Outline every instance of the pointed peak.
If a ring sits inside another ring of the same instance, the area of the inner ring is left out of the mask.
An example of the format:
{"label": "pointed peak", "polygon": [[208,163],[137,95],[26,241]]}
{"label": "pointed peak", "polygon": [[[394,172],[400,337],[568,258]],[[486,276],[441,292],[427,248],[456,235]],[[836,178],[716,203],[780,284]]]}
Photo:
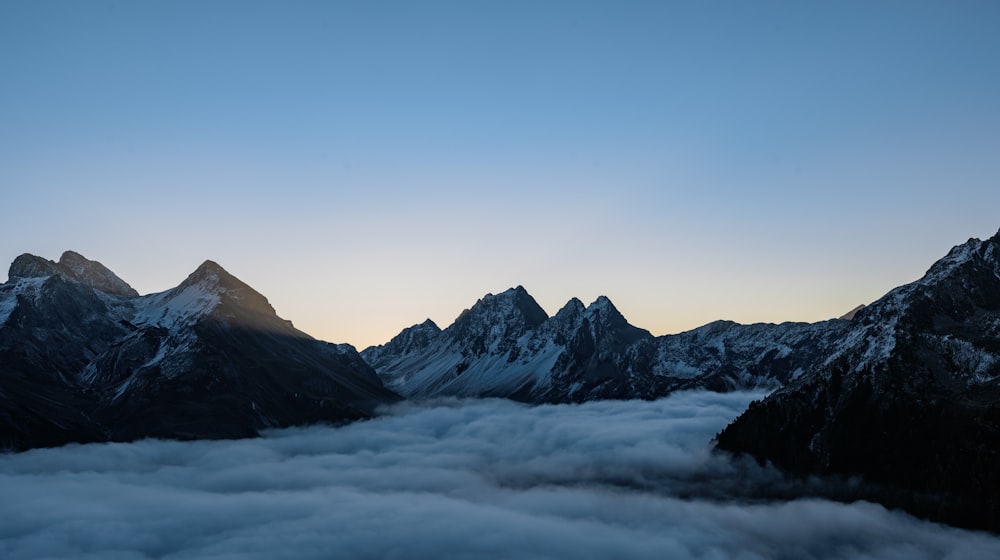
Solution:
{"label": "pointed peak", "polygon": [[592,303],[586,308],[585,313],[589,316],[594,317],[602,321],[607,322],[627,323],[628,322],[607,296],[601,295]]}
{"label": "pointed peak", "polygon": [[481,299],[494,298],[515,298],[519,297],[530,296],[523,286],[519,285],[515,287],[509,288],[497,294],[488,293]]}
{"label": "pointed peak", "polygon": [[251,293],[263,300],[263,296],[258,294],[252,287],[230,273],[215,261],[206,260],[179,285],[178,289],[182,290],[192,286],[199,286],[203,290],[213,293]]}
{"label": "pointed peak", "polygon": [[608,297],[604,295],[600,295],[600,296],[586,308],[589,310],[594,310],[609,309],[617,311],[616,307],[614,305]]}
{"label": "pointed peak", "polygon": [[472,317],[491,315],[514,315],[519,314],[527,325],[532,328],[548,319],[548,315],[531,295],[520,285],[506,290],[496,295],[489,293],[480,299],[469,309],[463,311],[455,321],[468,320]]}
{"label": "pointed peak", "polygon": [[170,291],[175,294],[179,294],[193,288],[197,291],[217,297],[229,309],[239,308],[264,314],[276,316],[276,312],[264,296],[247,284],[227,271],[215,261],[206,260],[177,287]]}
{"label": "pointed peak", "polygon": [[205,272],[217,273],[221,272],[228,275],[229,273],[220,265],[214,261],[209,259],[204,261],[195,271],[196,274],[200,272],[204,273]]}
{"label": "pointed peak", "polygon": [[585,311],[586,307],[581,300],[573,296],[556,314],[556,316],[563,316],[571,314],[578,314]]}
{"label": "pointed peak", "polygon": [[422,322],[403,329],[397,337],[409,333],[437,333],[442,330],[429,318]]}
{"label": "pointed peak", "polygon": [[182,282],[181,286],[187,286],[197,284],[202,284],[223,285],[232,283],[245,284],[232,275],[216,262],[211,260],[206,260],[201,264]]}

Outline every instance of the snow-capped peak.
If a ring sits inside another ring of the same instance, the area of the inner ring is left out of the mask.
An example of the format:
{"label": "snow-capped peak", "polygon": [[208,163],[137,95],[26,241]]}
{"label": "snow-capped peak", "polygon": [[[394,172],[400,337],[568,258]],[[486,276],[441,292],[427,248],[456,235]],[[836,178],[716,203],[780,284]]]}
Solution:
{"label": "snow-capped peak", "polygon": [[206,260],[193,271],[180,285],[180,287],[198,284],[214,287],[224,287],[233,280],[242,284],[241,282],[230,274],[224,268],[214,261],[210,260]]}
{"label": "snow-capped peak", "polygon": [[170,328],[179,324],[192,322],[224,305],[229,305],[229,311],[238,308],[265,315],[277,317],[276,312],[264,296],[231,274],[214,261],[206,260],[177,287],[162,293],[146,296],[134,321],[136,325],[151,324]]}
{"label": "snow-capped peak", "polygon": [[576,316],[584,312],[586,308],[582,301],[575,297],[572,297],[556,314],[554,317],[563,318]]}
{"label": "snow-capped peak", "polygon": [[92,261],[73,251],[65,251],[58,262],[56,262],[26,253],[19,256],[12,262],[8,274],[9,279],[36,278],[56,276],[80,283],[105,293],[126,297],[137,297],[138,293],[125,282],[102,264],[96,261]]}
{"label": "snow-capped peak", "polygon": [[532,328],[542,323],[548,319],[548,315],[521,285],[495,295],[489,292],[469,309],[462,312],[455,323],[469,326],[469,323],[484,323],[486,327],[498,321],[515,320],[524,324],[527,328]]}
{"label": "snow-capped peak", "polygon": [[610,321],[623,323],[627,322],[623,315],[617,309],[608,297],[601,295],[585,309],[586,316],[605,322]]}
{"label": "snow-capped peak", "polygon": [[435,322],[428,317],[424,322],[414,326],[413,328],[418,328],[422,330],[433,332],[438,332],[441,330]]}

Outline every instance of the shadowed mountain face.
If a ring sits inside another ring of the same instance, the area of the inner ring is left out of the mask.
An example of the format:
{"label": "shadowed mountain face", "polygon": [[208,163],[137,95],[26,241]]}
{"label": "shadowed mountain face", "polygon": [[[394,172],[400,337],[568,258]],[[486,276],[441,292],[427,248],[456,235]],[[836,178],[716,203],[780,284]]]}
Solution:
{"label": "shadowed mountain face", "polygon": [[916,282],[896,289],[869,306],[858,311],[834,353],[824,356],[812,371],[746,411],[718,436],[718,448],[747,454],[795,472],[860,475],[875,486],[861,497],[903,507],[922,516],[965,526],[1000,531],[1000,379],[1000,234],[986,241],[972,240],[955,248]]}
{"label": "shadowed mountain face", "polygon": [[208,260],[175,289],[142,297],[105,267],[69,251],[57,263],[25,254],[12,263],[8,282],[0,286],[0,448],[20,449],[78,441],[124,440],[148,437],[197,439],[252,436],[261,428],[317,422],[338,422],[371,416],[376,405],[396,400],[352,347],[314,340],[277,316],[265,297]]}

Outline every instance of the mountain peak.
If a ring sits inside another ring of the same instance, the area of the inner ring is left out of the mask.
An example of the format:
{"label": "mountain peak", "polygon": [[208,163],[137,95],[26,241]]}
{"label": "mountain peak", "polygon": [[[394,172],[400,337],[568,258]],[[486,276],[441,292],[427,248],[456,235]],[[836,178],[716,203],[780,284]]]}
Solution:
{"label": "mountain peak", "polygon": [[984,241],[975,238],[971,238],[963,244],[954,246],[945,256],[934,263],[927,271],[924,276],[914,284],[921,284],[925,285],[937,283],[952,276],[957,272],[964,269],[969,263],[981,262],[985,259],[997,260],[995,244],[1000,244],[1000,234],[992,238]]}
{"label": "mountain peak", "polygon": [[227,302],[238,307],[267,315],[276,315],[275,311],[265,297],[250,286],[230,273],[215,261],[206,260],[175,289],[178,294],[190,288],[220,297],[223,303]]}
{"label": "mountain peak", "polygon": [[608,297],[601,295],[589,306],[584,311],[585,316],[596,328],[615,333],[615,338],[622,342],[629,343],[642,338],[652,338],[651,333],[643,329],[631,325],[615,306]]}
{"label": "mountain peak", "polygon": [[618,310],[607,296],[601,295],[584,310],[590,315],[595,315],[607,319],[619,319],[625,321],[624,317]]}
{"label": "mountain peak", "polygon": [[58,264],[65,266],[73,262],[89,261],[82,255],[72,250],[65,250],[61,256],[58,262]]}
{"label": "mountain peak", "polygon": [[512,302],[515,309],[524,317],[526,324],[530,329],[542,323],[548,319],[548,315],[537,302],[521,285],[509,289],[495,297],[500,297],[509,298]]}
{"label": "mountain peak", "polygon": [[188,286],[198,284],[202,284],[217,287],[226,287],[235,283],[238,287],[247,286],[245,284],[227,271],[220,265],[214,261],[210,260],[206,260],[201,264],[181,283],[181,286]]}
{"label": "mountain peak", "polygon": [[130,286],[106,267],[97,261],[92,261],[73,251],[65,251],[58,262],[51,261],[38,256],[26,253],[19,256],[12,262],[8,274],[9,279],[24,278],[37,278],[53,276],[57,276],[83,284],[91,288],[107,293],[127,297],[138,297],[138,293]]}
{"label": "mountain peak", "polygon": [[156,325],[172,330],[210,318],[214,322],[221,322],[261,332],[284,332],[295,331],[291,323],[281,319],[264,296],[228,272],[215,262],[208,259],[175,288],[147,297],[142,309],[131,322],[137,325]]}
{"label": "mountain peak", "polygon": [[598,308],[611,306],[613,308],[614,306],[611,301],[608,297],[604,295],[600,295],[594,302],[592,302],[591,306],[597,306]]}
{"label": "mountain peak", "polygon": [[138,292],[104,265],[97,261],[90,260],[75,251],[67,250],[61,256],[57,264],[60,268],[72,278],[100,291],[116,295],[128,297],[138,297]]}
{"label": "mountain peak", "polygon": [[57,265],[51,261],[35,255],[25,253],[16,257],[11,264],[8,273],[9,279],[24,278],[32,278],[45,277],[60,274],[61,271]]}
{"label": "mountain peak", "polygon": [[575,297],[572,297],[556,314],[557,317],[576,315],[583,312],[586,308],[582,301]]}
{"label": "mountain peak", "polygon": [[194,271],[194,274],[209,274],[207,273],[217,274],[222,273],[228,275],[229,273],[223,267],[213,260],[207,259]]}

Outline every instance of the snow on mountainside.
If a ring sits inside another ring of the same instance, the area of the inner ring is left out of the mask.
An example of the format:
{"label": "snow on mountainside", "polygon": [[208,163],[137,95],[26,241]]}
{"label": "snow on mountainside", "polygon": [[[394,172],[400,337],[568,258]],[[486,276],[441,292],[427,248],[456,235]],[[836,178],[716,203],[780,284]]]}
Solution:
{"label": "snow on mountainside", "polygon": [[[754,324],[748,326],[721,320],[681,334],[656,337],[629,324],[605,296],[586,307],[575,298],[550,319],[521,287],[485,297],[443,331],[429,323],[408,328],[386,345],[367,348],[361,354],[389,387],[411,398],[442,395],[510,397],[531,402],[561,402],[608,398],[655,398],[684,388],[705,388],[722,391],[756,387],[777,388],[802,377],[840,367],[859,372],[885,361],[897,347],[900,323],[916,310],[944,304],[965,296],[968,279],[963,271],[976,259],[995,259],[993,247],[973,240],[956,248],[932,267],[924,279],[896,289],[868,307],[859,306],[844,318],[812,323]],[[936,320],[942,331],[906,332],[947,357],[945,366],[969,379],[984,382],[993,379],[1000,360],[986,342],[960,337],[948,327],[961,318],[942,316]],[[988,340],[995,340],[1000,321],[977,323],[977,331]],[[967,302],[952,315],[966,313],[972,304]]]}
{"label": "snow on mountainside", "polygon": [[0,286],[0,447],[23,448],[67,442],[148,437],[237,437],[255,434],[259,428],[323,421],[340,421],[370,416],[377,405],[396,400],[350,345],[336,345],[313,339],[276,315],[266,298],[210,260],[205,262],[176,288],[142,297],[101,264],[68,250],[57,263],[31,255],[20,255],[11,266],[8,282]]}
{"label": "snow on mountainside", "polygon": [[602,295],[588,307],[574,297],[554,317],[547,317],[521,286],[496,295],[488,294],[443,331],[426,323],[408,328],[386,344],[365,349],[361,354],[389,387],[411,398],[444,395],[473,396],[503,396],[531,402],[561,402],[608,398],[656,398],[678,389],[700,387],[724,390],[753,387],[776,387],[802,372],[816,352],[843,330],[845,322],[835,320],[817,324],[747,325],[719,322],[679,335],[657,337],[629,324],[608,298]]}
{"label": "snow on mountainside", "polygon": [[8,319],[16,308],[19,299],[37,300],[40,289],[45,280],[44,276],[43,278],[16,278],[0,286],[0,325],[3,325]]}
{"label": "snow on mountainside", "polygon": [[99,262],[87,259],[78,253],[71,251],[65,251],[58,262],[51,261],[29,254],[22,254],[12,263],[7,276],[11,281],[22,278],[42,278],[57,275],[80,283],[105,293],[126,297],[135,297],[139,294],[124,281]]}
{"label": "snow on mountainside", "polygon": [[371,363],[391,363],[396,366],[381,376],[387,386],[405,395],[466,395],[470,394],[504,396],[514,393],[536,376],[541,364],[555,359],[551,350],[530,336],[534,329],[547,321],[548,317],[534,299],[520,286],[496,295],[487,294],[471,308],[463,312],[447,330],[441,331],[430,321],[406,329],[386,345],[367,349],[361,354]]}

